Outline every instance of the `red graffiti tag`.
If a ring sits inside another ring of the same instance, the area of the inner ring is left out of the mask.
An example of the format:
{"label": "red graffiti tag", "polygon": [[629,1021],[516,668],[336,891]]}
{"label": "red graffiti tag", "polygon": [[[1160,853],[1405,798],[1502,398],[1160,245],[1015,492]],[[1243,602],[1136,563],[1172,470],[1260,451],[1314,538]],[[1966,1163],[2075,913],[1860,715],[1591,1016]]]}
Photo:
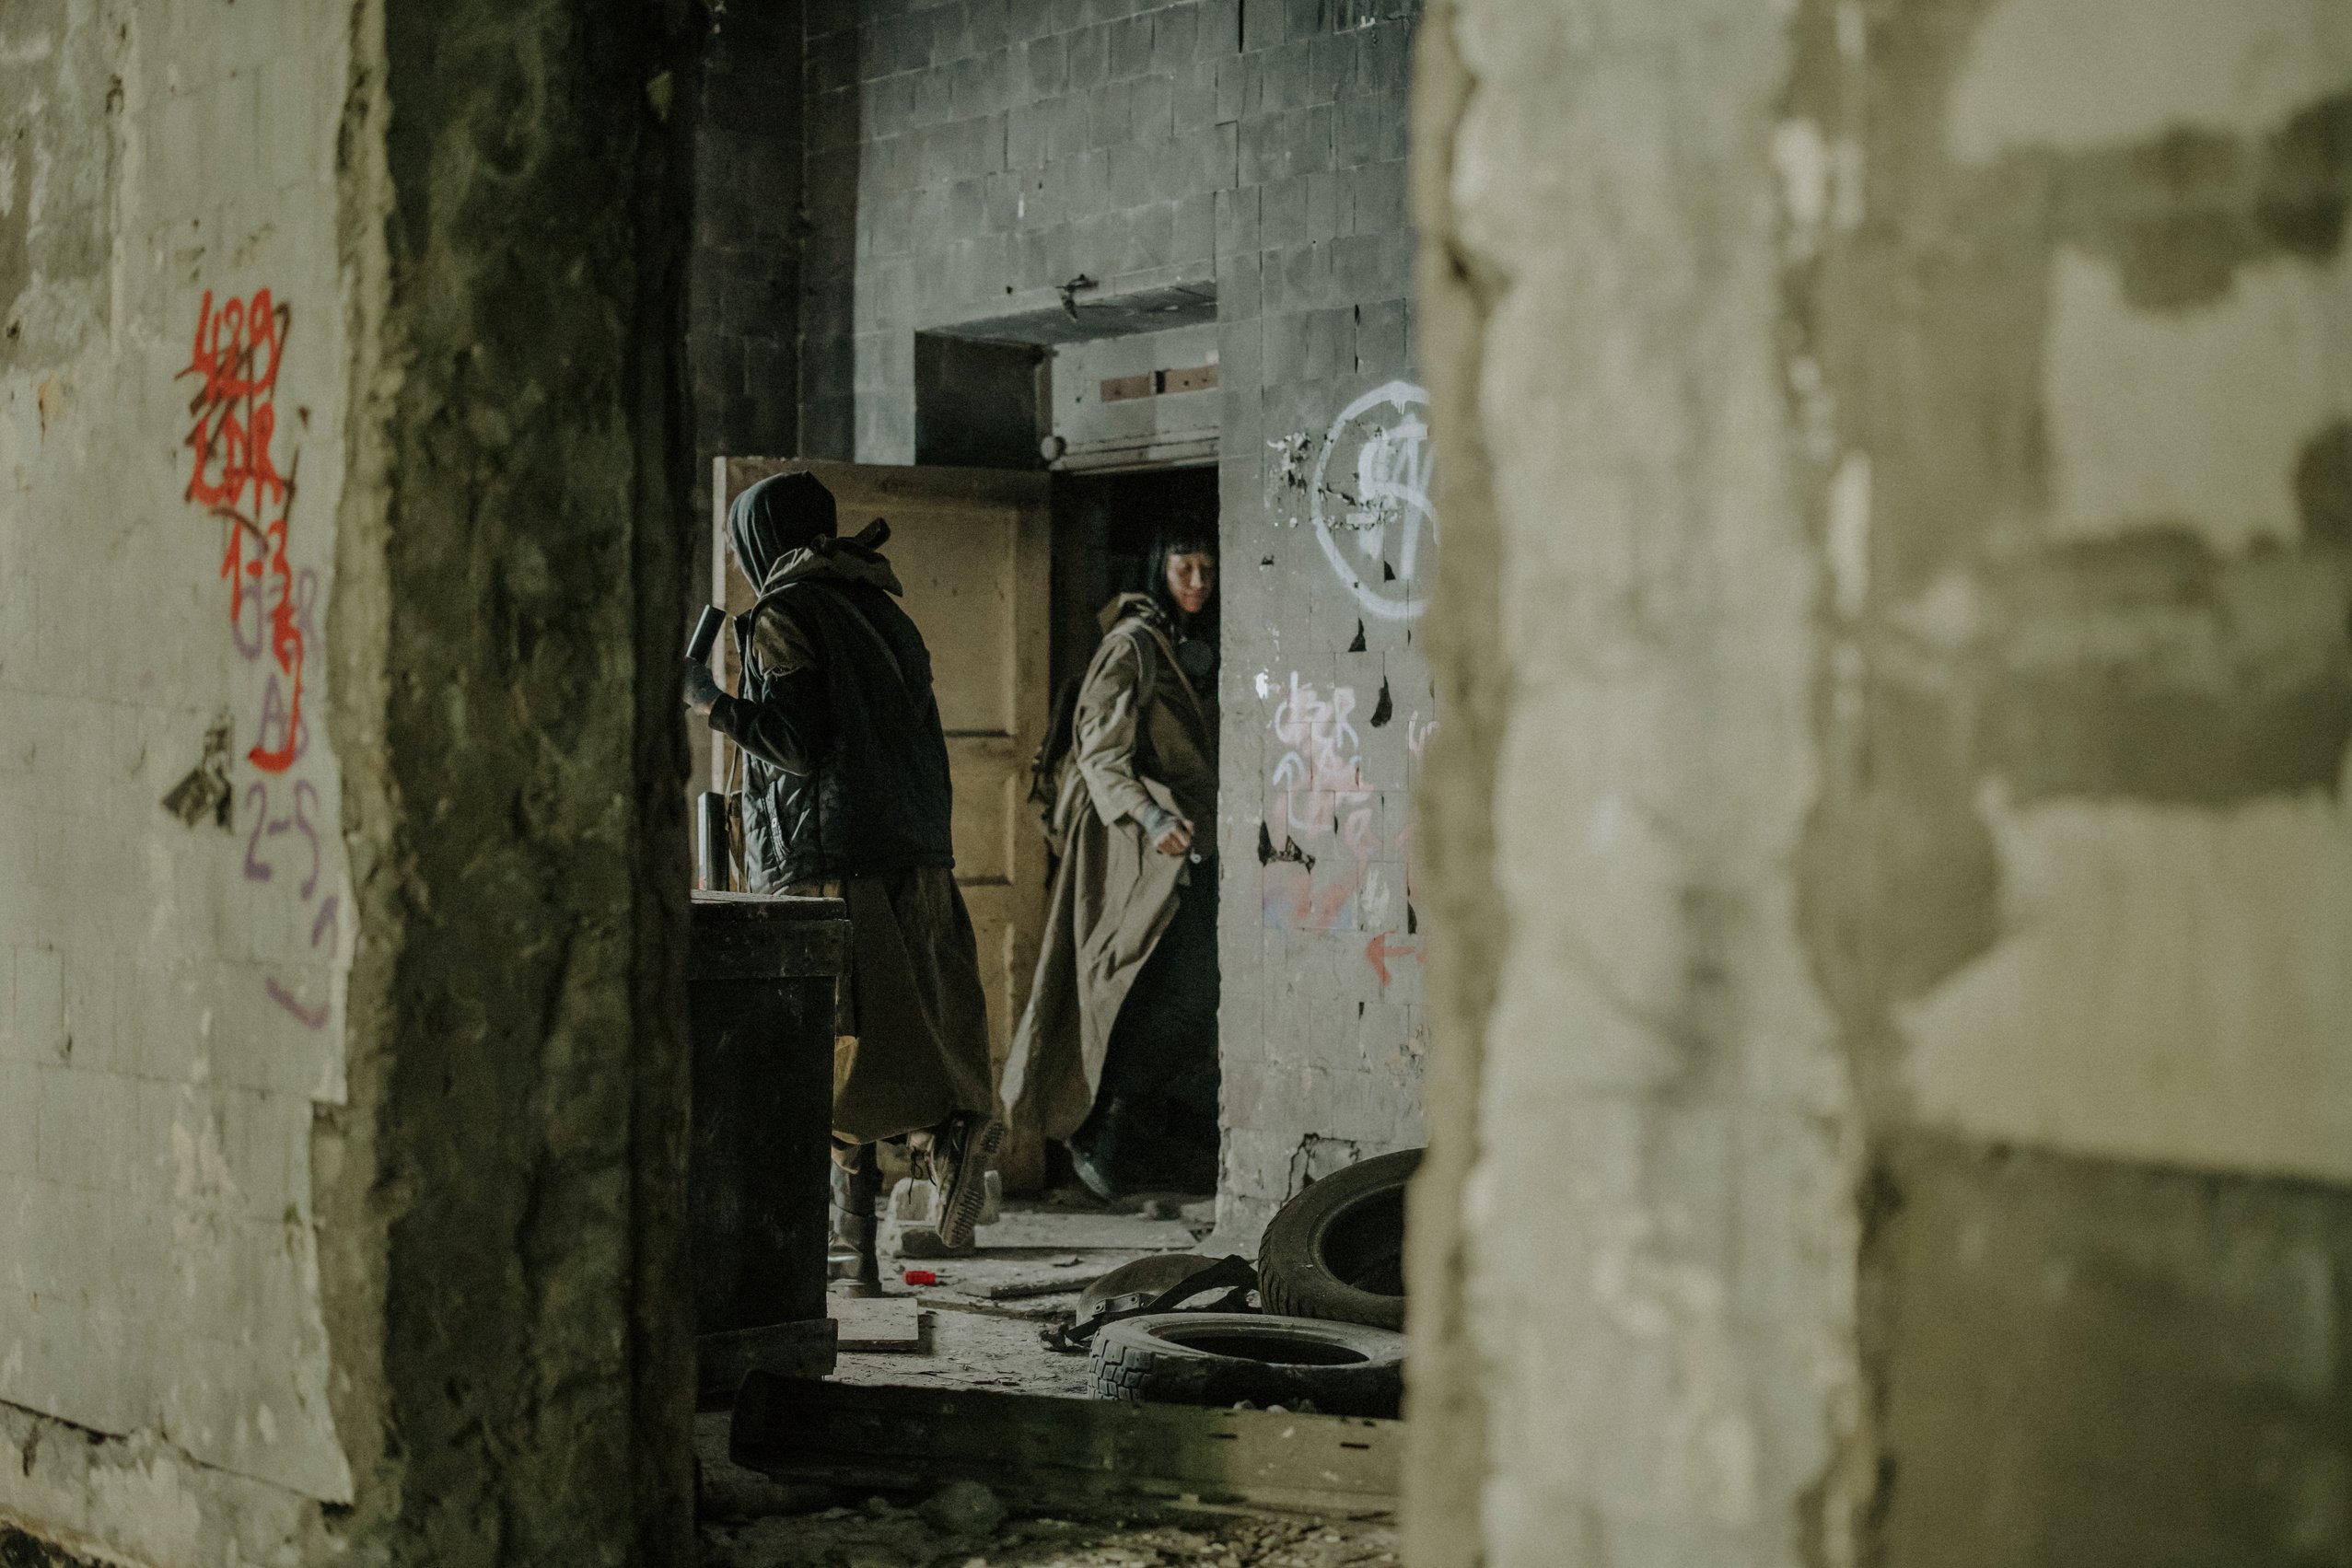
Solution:
{"label": "red graffiti tag", "polygon": [[[189,363],[175,378],[196,378],[184,442],[193,459],[183,498],[220,520],[227,534],[218,575],[229,584],[229,617],[234,645],[244,659],[271,662],[255,737],[246,760],[264,775],[286,775],[304,755],[306,733],[302,715],[308,646],[317,634],[313,612],[320,585],[316,571],[295,569],[287,554],[298,459],[291,457],[282,472],[272,451],[276,432],[274,400],[291,313],[265,288],[216,306],[209,290],[200,304]],[[309,945],[332,957],[339,919],[339,898],[331,891],[320,898],[321,852],[318,827],[319,790],[308,778],[278,779],[279,802],[291,797],[291,815],[273,814],[271,780],[254,780],[243,796],[254,818],[242,867],[248,881],[271,883],[279,866],[269,857],[269,842],[292,834],[308,846],[308,865],[294,894],[307,906],[316,900]],[[263,983],[269,998],[309,1029],[323,1029],[331,1021],[331,1005],[307,1002],[274,974]]]}
{"label": "red graffiti tag", "polygon": [[1418,944],[1392,944],[1387,932],[1374,935],[1366,945],[1365,957],[1376,973],[1380,986],[1385,989],[1391,978],[1388,959],[1418,956]]}
{"label": "red graffiti tag", "polygon": [[280,473],[270,450],[275,432],[274,397],[291,313],[263,287],[247,299],[231,298],[216,308],[210,290],[202,298],[188,366],[178,374],[199,381],[188,408],[192,423],[183,441],[194,457],[184,498],[221,518],[227,532],[220,575],[231,585],[230,619],[241,640],[246,593],[261,593],[267,623],[266,651],[288,684],[275,743],[258,738],[247,757],[262,772],[284,773],[300,754],[307,639],[286,549],[295,488],[291,472]]}

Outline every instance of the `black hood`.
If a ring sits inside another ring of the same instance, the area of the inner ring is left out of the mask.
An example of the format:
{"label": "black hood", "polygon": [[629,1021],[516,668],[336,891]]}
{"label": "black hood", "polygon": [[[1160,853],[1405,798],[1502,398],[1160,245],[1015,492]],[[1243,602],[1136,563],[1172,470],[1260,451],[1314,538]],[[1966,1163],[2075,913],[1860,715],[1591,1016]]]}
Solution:
{"label": "black hood", "polygon": [[837,527],[835,501],[829,490],[812,475],[803,472],[768,476],[738,494],[729,511],[729,538],[739,566],[755,591],[762,590],[777,563],[789,553],[807,548],[818,539],[833,537]]}

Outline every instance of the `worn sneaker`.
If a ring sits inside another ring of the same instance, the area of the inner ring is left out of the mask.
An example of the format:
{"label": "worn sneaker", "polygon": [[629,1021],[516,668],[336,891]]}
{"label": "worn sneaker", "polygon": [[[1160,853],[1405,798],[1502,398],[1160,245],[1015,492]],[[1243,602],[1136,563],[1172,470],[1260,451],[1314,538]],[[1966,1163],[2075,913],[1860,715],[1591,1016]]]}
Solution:
{"label": "worn sneaker", "polygon": [[928,1153],[928,1177],[938,1193],[939,1214],[936,1228],[942,1242],[952,1249],[970,1245],[986,1198],[985,1173],[997,1150],[1006,1128],[1001,1122],[971,1112],[957,1112],[934,1133]]}

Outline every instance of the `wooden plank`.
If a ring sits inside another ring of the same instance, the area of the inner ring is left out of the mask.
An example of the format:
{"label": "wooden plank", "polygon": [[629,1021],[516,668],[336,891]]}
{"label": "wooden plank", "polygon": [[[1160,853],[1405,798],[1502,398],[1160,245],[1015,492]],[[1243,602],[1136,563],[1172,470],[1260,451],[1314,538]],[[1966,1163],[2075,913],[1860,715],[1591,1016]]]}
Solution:
{"label": "wooden plank", "polygon": [[828,1308],[840,1331],[839,1349],[844,1353],[920,1353],[924,1347],[923,1313],[914,1296],[869,1298],[835,1298]]}
{"label": "wooden plank", "polygon": [[698,1396],[704,1400],[733,1393],[752,1370],[801,1378],[821,1377],[830,1374],[836,1365],[836,1325],[828,1318],[814,1318],[696,1337]]}
{"label": "wooden plank", "polygon": [[1021,1394],[837,1384],[753,1374],[739,1394],[732,1420],[731,1452],[737,1462],[783,1480],[887,1489],[929,1487],[957,1478],[982,1481],[1018,1504],[1054,1506],[1133,1500],[1243,1504],[1344,1513],[1394,1507],[1403,1459],[1403,1423],[1333,1416],[1075,1400]]}

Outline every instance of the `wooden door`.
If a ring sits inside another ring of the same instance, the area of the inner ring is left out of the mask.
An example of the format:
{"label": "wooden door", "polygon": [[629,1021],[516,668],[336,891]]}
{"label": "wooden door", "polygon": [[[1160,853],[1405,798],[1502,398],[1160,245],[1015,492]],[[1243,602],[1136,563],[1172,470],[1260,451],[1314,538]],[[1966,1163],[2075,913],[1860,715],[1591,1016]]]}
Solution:
{"label": "wooden door", "polygon": [[[928,645],[954,786],[953,832],[958,878],[976,929],[997,1077],[1032,977],[1046,906],[1045,848],[1027,799],[1030,763],[1049,715],[1050,519],[1045,473],[929,466],[903,467],[786,459],[719,458],[714,478],[714,594],[731,614],[749,609],[754,595],[727,551],[727,509],[743,488],[774,473],[808,470],[835,495],[841,533],[851,535],[879,516],[891,526],[886,552],[905,588],[904,606]],[[999,1161],[1009,1191],[1034,1190],[1042,1175],[1042,1146],[1033,1132],[1015,1126]],[[713,736],[713,788],[729,788],[732,743]],[[721,681],[734,689],[731,639],[722,638]]]}

